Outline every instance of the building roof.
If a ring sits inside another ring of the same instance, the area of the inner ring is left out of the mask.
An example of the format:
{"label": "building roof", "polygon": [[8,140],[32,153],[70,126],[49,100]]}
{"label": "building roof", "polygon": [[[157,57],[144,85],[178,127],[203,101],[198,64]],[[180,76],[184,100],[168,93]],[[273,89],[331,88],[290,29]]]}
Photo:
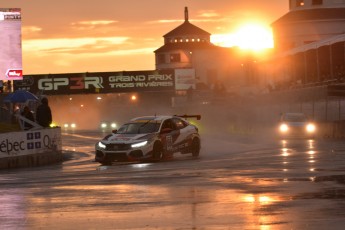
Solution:
{"label": "building roof", "polygon": [[204,30],[194,25],[189,22],[188,8],[186,6],[184,12],[185,16],[185,20],[184,23],[179,26],[163,36],[164,38],[171,37],[190,36],[208,36],[208,38],[211,34]]}
{"label": "building roof", "polygon": [[294,48],[279,54],[275,57],[283,57],[293,55],[298,53],[305,52],[311,50],[320,48],[320,47],[332,45],[336,43],[345,42],[345,32],[344,34],[340,34],[329,38],[318,41]]}
{"label": "building roof", "polygon": [[154,53],[161,52],[167,52],[181,49],[184,50],[204,49],[215,49],[222,48],[214,45],[214,44],[207,42],[178,42],[176,43],[168,43],[162,46],[153,52],[156,52]]}
{"label": "building roof", "polygon": [[204,30],[192,24],[187,20],[185,20],[184,23],[179,26],[163,36],[164,37],[171,37],[188,36],[192,35],[195,36],[210,36],[211,34]]}
{"label": "building roof", "polygon": [[310,9],[294,11],[291,11],[272,23],[272,27],[278,24],[291,23],[291,22],[306,21],[325,20],[340,19],[345,20],[345,8],[321,8],[317,9]]}

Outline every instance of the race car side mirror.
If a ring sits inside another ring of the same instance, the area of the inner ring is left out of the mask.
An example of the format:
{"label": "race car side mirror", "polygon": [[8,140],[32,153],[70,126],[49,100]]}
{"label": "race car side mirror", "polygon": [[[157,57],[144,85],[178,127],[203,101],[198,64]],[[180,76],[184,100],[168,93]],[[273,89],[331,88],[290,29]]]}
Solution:
{"label": "race car side mirror", "polygon": [[117,129],[111,131],[113,132],[111,133],[116,134],[117,133]]}
{"label": "race car side mirror", "polygon": [[165,128],[163,129],[162,129],[160,133],[163,134],[169,133],[173,130],[170,128]]}

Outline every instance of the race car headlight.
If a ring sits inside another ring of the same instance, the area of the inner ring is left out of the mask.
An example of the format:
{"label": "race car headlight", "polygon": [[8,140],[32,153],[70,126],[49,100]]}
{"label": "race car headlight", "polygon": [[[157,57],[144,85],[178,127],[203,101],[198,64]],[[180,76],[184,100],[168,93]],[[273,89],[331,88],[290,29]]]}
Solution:
{"label": "race car headlight", "polygon": [[144,146],[148,143],[148,141],[145,141],[137,143],[131,145],[132,148],[138,148]]}
{"label": "race car headlight", "polygon": [[106,145],[101,142],[98,142],[97,146],[102,149],[105,149],[106,147]]}
{"label": "race car headlight", "polygon": [[107,126],[107,124],[106,123],[102,123],[101,126],[101,128],[106,128]]}
{"label": "race car headlight", "polygon": [[306,127],[307,132],[311,133],[315,132],[316,128],[314,124],[308,124]]}
{"label": "race car headlight", "polygon": [[288,125],[285,124],[281,124],[279,128],[281,132],[287,132],[289,128],[288,129]]}

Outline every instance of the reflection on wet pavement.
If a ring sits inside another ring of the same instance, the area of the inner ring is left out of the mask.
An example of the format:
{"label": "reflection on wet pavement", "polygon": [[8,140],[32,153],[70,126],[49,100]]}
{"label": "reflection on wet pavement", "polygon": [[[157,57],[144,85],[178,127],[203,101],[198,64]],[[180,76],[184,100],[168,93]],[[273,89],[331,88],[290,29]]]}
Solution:
{"label": "reflection on wet pavement", "polygon": [[110,166],[102,166],[93,161],[94,137],[86,134],[84,139],[77,135],[68,135],[65,152],[68,156],[63,164],[12,171],[4,171],[0,177],[0,200],[2,209],[0,213],[0,229],[7,229],[266,229],[330,229],[342,229],[345,222],[344,216],[345,180],[345,155],[340,151],[345,145],[340,142],[332,143],[304,140],[288,140],[254,149],[244,149],[242,144],[239,149],[231,143],[222,150],[214,151],[210,148],[203,149],[201,157],[195,160],[184,156],[177,156],[173,160],[154,163],[117,163]]}

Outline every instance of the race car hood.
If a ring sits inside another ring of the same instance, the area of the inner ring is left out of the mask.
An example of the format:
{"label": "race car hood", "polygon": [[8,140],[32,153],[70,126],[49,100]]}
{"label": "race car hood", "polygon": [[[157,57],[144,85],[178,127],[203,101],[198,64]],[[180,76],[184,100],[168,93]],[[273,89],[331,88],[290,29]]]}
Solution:
{"label": "race car hood", "polygon": [[125,144],[137,143],[138,141],[142,141],[147,140],[151,138],[157,134],[113,134],[108,136],[101,141],[104,143],[111,143],[116,144],[120,143]]}

